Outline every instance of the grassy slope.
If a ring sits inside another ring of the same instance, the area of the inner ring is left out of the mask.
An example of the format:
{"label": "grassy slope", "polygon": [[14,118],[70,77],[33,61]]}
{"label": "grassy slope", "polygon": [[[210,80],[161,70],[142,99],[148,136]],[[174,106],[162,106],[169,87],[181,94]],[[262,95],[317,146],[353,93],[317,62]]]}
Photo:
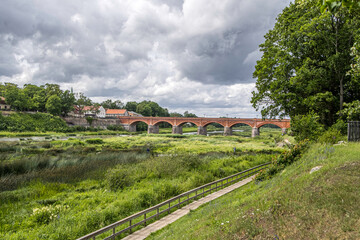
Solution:
{"label": "grassy slope", "polygon": [[[251,238],[258,239],[360,239],[360,207],[359,203],[360,195],[360,143],[352,143],[344,146],[334,146],[314,145],[299,161],[288,167],[274,178],[257,184],[252,183],[202,207],[149,237],[149,239],[247,239]],[[317,166],[323,166],[319,171],[309,174],[310,170]]]}

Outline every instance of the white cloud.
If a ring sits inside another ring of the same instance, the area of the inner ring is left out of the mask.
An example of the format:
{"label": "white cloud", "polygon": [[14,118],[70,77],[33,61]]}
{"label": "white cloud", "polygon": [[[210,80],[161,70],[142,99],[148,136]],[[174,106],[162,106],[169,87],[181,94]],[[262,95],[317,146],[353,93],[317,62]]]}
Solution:
{"label": "white cloud", "polygon": [[252,76],[254,65],[261,55],[257,47],[263,40],[263,36],[274,24],[276,16],[291,0],[225,0],[221,1],[213,0],[116,0],[86,1],[56,0],[50,2],[30,0],[25,3],[18,0],[3,0],[0,12],[0,82],[8,81],[20,84],[29,83],[42,84],[46,82],[59,83],[61,87],[83,92],[95,100],[103,100],[109,98],[130,101],[153,100],[173,111],[191,110],[198,114],[220,115],[241,113],[252,117],[256,114],[249,103],[254,83]]}

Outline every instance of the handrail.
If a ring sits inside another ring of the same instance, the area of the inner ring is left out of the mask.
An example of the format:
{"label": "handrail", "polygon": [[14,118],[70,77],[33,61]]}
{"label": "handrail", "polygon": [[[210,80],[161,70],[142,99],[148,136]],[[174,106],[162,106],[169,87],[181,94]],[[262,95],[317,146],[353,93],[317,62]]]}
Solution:
{"label": "handrail", "polygon": [[[250,176],[267,167],[270,163],[269,161],[268,163],[262,164],[246,170],[232,175],[212,182],[206,184],[183,193],[176,196],[154,206],[146,209],[134,214],[114,223],[102,228],[82,237],[81,237],[76,240],[82,240],[91,239],[95,240],[97,236],[106,232],[112,230],[112,234],[104,239],[115,239],[115,237],[127,231],[131,230],[136,227],[142,224],[146,225],[146,222],[154,218],[158,218],[163,213],[170,213],[172,209],[176,207],[180,208],[181,204],[189,203],[191,200],[195,199],[200,196],[204,197],[206,193],[211,193],[212,190],[217,190],[218,188],[222,188],[248,176]],[[126,223],[129,223],[129,226],[117,232],[116,232],[115,228]],[[144,215],[144,219],[132,225],[132,220],[133,220]],[[156,214],[147,217],[146,214],[156,210]],[[165,209],[160,211],[160,208],[167,205],[169,206]],[[180,201],[182,197],[187,197],[184,201]],[[191,193],[195,193],[195,195],[190,197]],[[175,202],[177,203],[172,206],[170,204]],[[215,185],[214,189],[211,185]],[[208,189],[204,188],[211,187]]]}

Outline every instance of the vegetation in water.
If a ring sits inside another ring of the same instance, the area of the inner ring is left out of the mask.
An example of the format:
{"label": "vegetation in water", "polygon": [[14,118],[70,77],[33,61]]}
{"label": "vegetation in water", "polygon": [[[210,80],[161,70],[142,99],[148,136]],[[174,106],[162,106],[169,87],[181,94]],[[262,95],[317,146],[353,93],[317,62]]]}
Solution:
{"label": "vegetation in water", "polygon": [[1,239],[72,239],[86,234],[190,189],[249,168],[271,160],[273,155],[285,150],[275,144],[274,136],[282,136],[278,130],[266,132],[260,137],[252,139],[235,136],[231,137],[215,136],[200,136],[160,135],[150,135],[86,139],[76,138],[38,142],[30,141],[2,142],[0,149],[0,210]]}

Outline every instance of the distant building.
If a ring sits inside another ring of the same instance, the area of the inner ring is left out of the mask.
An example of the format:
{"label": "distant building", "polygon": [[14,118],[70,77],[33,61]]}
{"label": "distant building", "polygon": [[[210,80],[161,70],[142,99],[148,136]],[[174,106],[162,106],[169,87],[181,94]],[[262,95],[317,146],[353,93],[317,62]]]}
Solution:
{"label": "distant building", "polygon": [[11,107],[8,103],[7,105],[5,100],[7,100],[3,97],[0,97],[0,110],[10,110],[11,108]]}
{"label": "distant building", "polygon": [[125,116],[129,116],[129,112],[125,109],[106,109],[106,117],[112,117]]}
{"label": "distant building", "polygon": [[70,116],[81,117],[85,117],[89,116],[93,117],[104,118],[106,117],[106,109],[101,106],[84,106],[80,108],[78,106],[74,106],[74,111],[69,114]]}

